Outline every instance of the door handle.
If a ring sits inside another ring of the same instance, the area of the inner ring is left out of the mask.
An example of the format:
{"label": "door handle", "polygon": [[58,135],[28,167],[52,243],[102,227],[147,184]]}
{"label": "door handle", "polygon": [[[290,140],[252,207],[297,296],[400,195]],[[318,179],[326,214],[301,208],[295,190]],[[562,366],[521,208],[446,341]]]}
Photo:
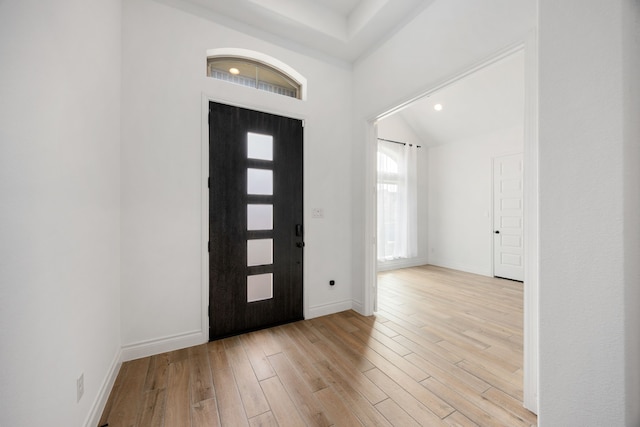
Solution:
{"label": "door handle", "polygon": [[303,230],[302,225],[303,224],[296,224],[295,229],[295,233],[297,237],[302,237]]}

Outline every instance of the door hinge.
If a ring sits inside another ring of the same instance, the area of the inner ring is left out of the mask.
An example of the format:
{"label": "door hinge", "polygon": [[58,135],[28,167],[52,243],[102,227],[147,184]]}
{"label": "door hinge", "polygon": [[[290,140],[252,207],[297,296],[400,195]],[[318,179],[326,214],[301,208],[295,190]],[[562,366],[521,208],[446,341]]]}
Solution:
{"label": "door hinge", "polygon": [[211,310],[209,305],[208,308],[208,317],[211,317]]}
{"label": "door hinge", "polygon": [[210,252],[210,241],[208,241],[208,252]]}
{"label": "door hinge", "polygon": [[210,188],[210,177],[208,177],[208,188]]}
{"label": "door hinge", "polygon": [[211,109],[210,111],[209,109],[208,118],[208,124],[210,124]]}

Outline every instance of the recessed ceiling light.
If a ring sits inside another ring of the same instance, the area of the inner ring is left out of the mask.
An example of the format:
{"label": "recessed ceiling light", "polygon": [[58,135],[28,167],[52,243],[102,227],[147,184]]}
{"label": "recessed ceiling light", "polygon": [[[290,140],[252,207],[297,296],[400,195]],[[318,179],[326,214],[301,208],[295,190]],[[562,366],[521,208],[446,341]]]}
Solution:
{"label": "recessed ceiling light", "polygon": [[240,71],[236,68],[230,68],[229,71],[231,74],[236,75],[240,73]]}
{"label": "recessed ceiling light", "polygon": [[441,111],[443,108],[442,104],[436,104],[435,103],[434,108],[436,111]]}

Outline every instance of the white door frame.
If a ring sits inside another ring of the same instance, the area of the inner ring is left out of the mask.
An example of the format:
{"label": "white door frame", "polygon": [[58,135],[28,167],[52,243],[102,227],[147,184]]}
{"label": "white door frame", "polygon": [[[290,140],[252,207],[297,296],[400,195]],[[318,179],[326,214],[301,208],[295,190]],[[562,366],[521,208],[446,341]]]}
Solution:
{"label": "white door frame", "polygon": [[524,211],[525,267],[524,296],[524,406],[536,414],[538,409],[538,362],[538,194],[538,62],[537,31],[532,31],[523,42],[503,50],[462,72],[451,77],[396,106],[369,118],[366,123],[365,165],[365,237],[364,306],[362,311],[366,316],[374,313],[377,296],[376,241],[376,160],[375,122],[401,110],[416,100],[430,95],[518,51],[524,50],[525,58],[525,106],[524,129]]}

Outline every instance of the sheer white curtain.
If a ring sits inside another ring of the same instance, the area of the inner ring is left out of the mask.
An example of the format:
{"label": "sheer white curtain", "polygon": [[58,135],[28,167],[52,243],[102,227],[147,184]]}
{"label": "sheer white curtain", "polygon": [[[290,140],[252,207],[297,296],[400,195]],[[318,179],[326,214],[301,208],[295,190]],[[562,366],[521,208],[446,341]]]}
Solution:
{"label": "sheer white curtain", "polygon": [[378,141],[377,168],[378,173],[377,184],[377,257],[379,261],[387,261],[400,258],[409,258],[417,256],[417,146],[408,144],[404,145],[382,141]]}

